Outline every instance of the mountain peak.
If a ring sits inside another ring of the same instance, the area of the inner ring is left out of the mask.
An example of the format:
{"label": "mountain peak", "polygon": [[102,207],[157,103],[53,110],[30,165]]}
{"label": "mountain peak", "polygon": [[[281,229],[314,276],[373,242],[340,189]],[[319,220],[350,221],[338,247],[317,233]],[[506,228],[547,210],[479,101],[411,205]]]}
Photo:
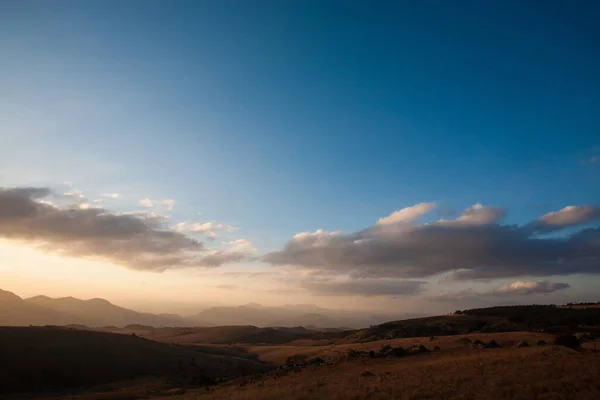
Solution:
{"label": "mountain peak", "polygon": [[22,300],[22,298],[12,292],[0,289],[0,300],[5,301],[15,301]]}

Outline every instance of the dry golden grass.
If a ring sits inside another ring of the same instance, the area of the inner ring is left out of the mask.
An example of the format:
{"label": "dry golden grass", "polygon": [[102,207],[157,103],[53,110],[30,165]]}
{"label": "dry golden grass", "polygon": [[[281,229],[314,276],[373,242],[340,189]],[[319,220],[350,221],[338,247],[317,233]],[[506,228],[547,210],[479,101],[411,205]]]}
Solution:
{"label": "dry golden grass", "polygon": [[[240,386],[240,380],[218,387],[213,391],[202,390],[190,391],[184,395],[171,398],[181,400],[239,400],[262,399],[269,400],[282,399],[299,400],[322,399],[340,400],[353,399],[410,399],[481,400],[500,399],[523,400],[552,400],[556,399],[595,400],[600,399],[600,353],[590,350],[579,352],[562,347],[547,346],[527,348],[473,349],[466,347],[409,357],[361,360],[354,360],[332,365],[313,367],[278,378],[271,376]],[[518,339],[524,339],[527,334],[523,334]]]}
{"label": "dry golden grass", "polygon": [[509,333],[479,334],[473,334],[436,337],[432,342],[426,337],[392,339],[361,343],[318,346],[319,345],[287,346],[252,346],[248,347],[249,352],[258,354],[259,360],[269,363],[279,365],[284,363],[287,357],[296,356],[297,359],[319,357],[326,359],[339,357],[346,354],[349,349],[360,351],[378,351],[382,345],[389,344],[395,347],[400,346],[405,348],[421,344],[429,348],[437,346],[444,352],[461,350],[472,346],[464,344],[461,340],[467,338],[474,341],[478,339],[486,342],[493,339],[504,347],[514,345],[519,341],[524,340],[533,345],[539,340],[552,341],[554,337],[547,334],[531,332],[511,332]]}

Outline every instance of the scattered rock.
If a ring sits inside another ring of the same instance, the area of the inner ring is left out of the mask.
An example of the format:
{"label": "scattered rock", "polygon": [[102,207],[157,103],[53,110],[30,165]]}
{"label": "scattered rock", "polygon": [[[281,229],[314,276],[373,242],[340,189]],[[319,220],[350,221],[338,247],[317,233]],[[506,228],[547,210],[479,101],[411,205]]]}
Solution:
{"label": "scattered rock", "polygon": [[519,341],[515,346],[515,347],[520,348],[525,348],[532,347],[525,341]]}
{"label": "scattered rock", "polygon": [[433,351],[435,352],[439,352],[441,350],[439,346],[435,346]]}
{"label": "scattered rock", "polygon": [[549,344],[546,341],[542,340],[538,340],[537,345],[540,346],[545,346]]}
{"label": "scattered rock", "polygon": [[366,371],[360,374],[362,375],[360,376],[365,377],[371,377],[376,375],[374,374],[373,373],[369,371]]}

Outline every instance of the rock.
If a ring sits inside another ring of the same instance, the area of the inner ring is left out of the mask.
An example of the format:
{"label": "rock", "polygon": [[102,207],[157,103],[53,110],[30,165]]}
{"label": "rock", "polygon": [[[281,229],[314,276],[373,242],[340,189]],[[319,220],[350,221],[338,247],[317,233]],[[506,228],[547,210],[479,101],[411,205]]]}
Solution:
{"label": "rock", "polygon": [[441,350],[439,346],[435,346],[433,351],[435,352],[439,352]]}
{"label": "rock", "polygon": [[549,344],[546,341],[542,340],[538,340],[537,345],[540,346],[545,346]]}
{"label": "rock", "polygon": [[531,346],[525,341],[519,341],[515,346],[515,347],[520,348],[527,348]]}
{"label": "rock", "polygon": [[364,371],[366,372],[361,373],[361,376],[364,377],[371,377],[376,375],[374,374],[369,371]]}

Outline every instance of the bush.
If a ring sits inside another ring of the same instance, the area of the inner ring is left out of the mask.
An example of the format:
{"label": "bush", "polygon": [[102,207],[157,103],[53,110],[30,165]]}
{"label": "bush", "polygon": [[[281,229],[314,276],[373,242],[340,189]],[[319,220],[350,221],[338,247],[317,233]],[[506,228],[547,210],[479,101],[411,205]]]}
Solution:
{"label": "bush", "polygon": [[569,348],[576,349],[580,348],[580,341],[573,335],[562,335],[557,337],[554,341],[554,345],[564,346]]}

